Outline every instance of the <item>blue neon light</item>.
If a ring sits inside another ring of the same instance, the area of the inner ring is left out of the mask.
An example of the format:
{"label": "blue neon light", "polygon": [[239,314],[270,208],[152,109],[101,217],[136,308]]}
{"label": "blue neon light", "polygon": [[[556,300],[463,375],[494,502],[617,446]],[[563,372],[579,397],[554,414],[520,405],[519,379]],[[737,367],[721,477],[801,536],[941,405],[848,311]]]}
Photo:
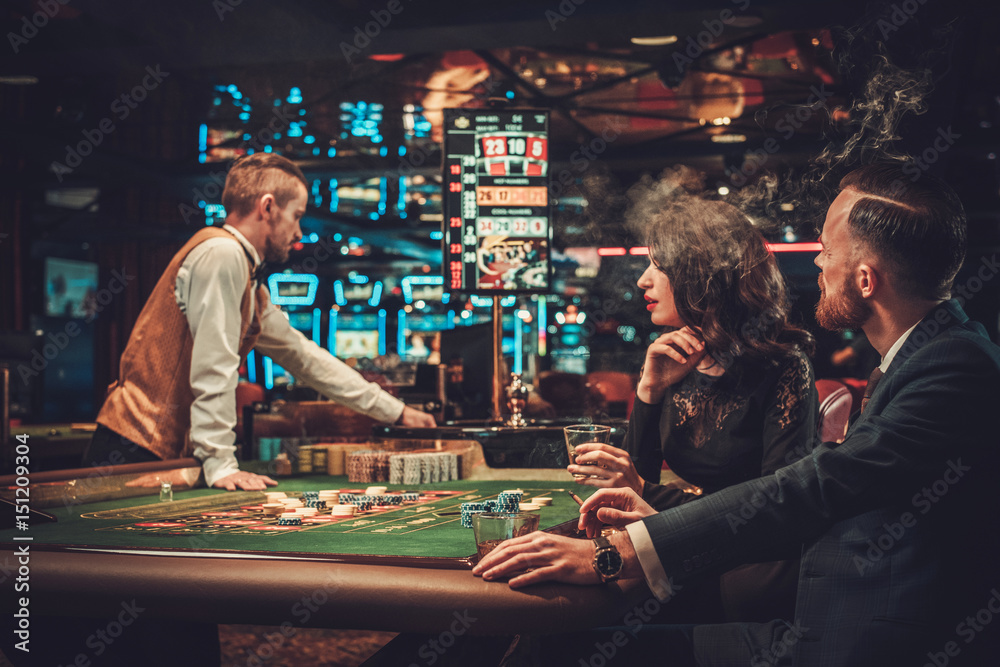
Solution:
{"label": "blue neon light", "polygon": [[255,350],[250,350],[247,356],[246,365],[247,363],[247,371],[248,381],[251,383],[256,383]]}
{"label": "blue neon light", "polygon": [[201,124],[199,127],[199,163],[205,163],[207,159],[206,153],[207,149],[208,129],[207,124]]}
{"label": "blue neon light", "polygon": [[336,344],[337,318],[338,311],[332,308],[329,312],[329,325],[327,349],[331,354],[335,354]]}
{"label": "blue neon light", "polygon": [[401,309],[398,311],[397,342],[397,354],[401,357],[405,356],[406,348],[405,336],[406,322],[406,313],[405,309]]}
{"label": "blue neon light", "polygon": [[321,318],[321,308],[314,308],[313,312],[312,333],[312,341],[318,345],[321,344],[320,338]]}
{"label": "blue neon light", "polygon": [[523,324],[520,318],[515,316],[514,321],[514,356],[513,373],[520,375],[522,371],[523,358],[522,335]]}
{"label": "blue neon light", "polygon": [[[384,309],[380,309],[378,313],[379,349],[379,355],[383,357],[386,353],[386,312]],[[379,294],[381,291],[381,282],[376,283],[376,287],[379,288]]]}
{"label": "blue neon light", "polygon": [[383,283],[380,281],[376,281],[374,284],[372,297],[369,299],[368,304],[373,307],[377,307],[379,304],[381,299],[383,288]]}
{"label": "blue neon light", "polygon": [[[314,303],[318,287],[319,280],[318,276],[311,274],[276,274],[269,275],[268,284],[271,295],[271,302],[277,305],[303,305],[308,306]],[[301,283],[305,282],[309,284],[308,291],[306,296],[282,296],[279,294],[278,285],[282,283]]]}
{"label": "blue neon light", "polygon": [[337,179],[330,179],[329,183],[330,199],[330,203],[329,207],[331,212],[335,212],[339,204],[339,195],[337,187],[338,183]]}
{"label": "blue neon light", "polygon": [[439,230],[435,231],[431,231],[429,235],[431,240],[443,240],[443,232]]}
{"label": "blue neon light", "polygon": [[265,356],[263,361],[265,380],[264,384],[266,389],[272,389],[274,385],[273,366],[272,360],[269,356]]}
{"label": "blue neon light", "polygon": [[339,306],[346,306],[347,302],[344,293],[343,281],[337,280],[334,283],[334,291],[335,303]]}
{"label": "blue neon light", "polygon": [[350,283],[355,284],[367,284],[369,281],[369,277],[365,275],[359,274],[355,272],[351,272],[348,277]]}

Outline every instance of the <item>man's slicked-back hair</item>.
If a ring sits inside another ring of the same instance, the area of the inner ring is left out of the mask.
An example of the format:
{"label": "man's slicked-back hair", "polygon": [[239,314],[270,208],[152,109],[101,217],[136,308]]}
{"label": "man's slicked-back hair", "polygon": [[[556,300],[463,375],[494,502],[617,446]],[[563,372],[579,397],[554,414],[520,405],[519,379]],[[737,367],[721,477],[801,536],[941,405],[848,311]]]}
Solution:
{"label": "man's slicked-back hair", "polygon": [[300,169],[293,162],[277,154],[260,152],[238,158],[233,164],[228,172],[222,195],[222,203],[226,210],[228,216],[244,216],[250,214],[262,196],[269,193],[274,195],[276,204],[283,208],[297,193],[296,180],[308,189],[306,178]]}
{"label": "man's slicked-back hair", "polygon": [[938,178],[925,174],[914,180],[904,171],[902,163],[879,163],[865,166],[848,173],[840,182],[841,189],[849,189],[859,194],[848,216],[848,228],[852,238],[860,241],[881,258],[889,263],[889,268],[899,280],[899,289],[910,296],[931,300],[950,298],[954,279],[965,258],[966,248],[966,220],[963,206],[953,189]]}

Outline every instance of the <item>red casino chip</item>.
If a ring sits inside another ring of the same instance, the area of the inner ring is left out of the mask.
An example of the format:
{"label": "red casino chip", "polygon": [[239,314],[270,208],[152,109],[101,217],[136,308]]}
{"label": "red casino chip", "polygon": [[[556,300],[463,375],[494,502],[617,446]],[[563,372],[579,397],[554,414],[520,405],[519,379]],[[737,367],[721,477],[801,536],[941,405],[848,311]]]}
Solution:
{"label": "red casino chip", "polygon": [[234,526],[250,526],[262,523],[261,521],[254,519],[229,519],[227,520],[219,520],[212,522],[217,525]]}
{"label": "red casino chip", "polygon": [[244,511],[221,511],[217,512],[205,512],[200,516],[207,518],[216,518],[239,517],[244,517],[248,516],[248,513]]}

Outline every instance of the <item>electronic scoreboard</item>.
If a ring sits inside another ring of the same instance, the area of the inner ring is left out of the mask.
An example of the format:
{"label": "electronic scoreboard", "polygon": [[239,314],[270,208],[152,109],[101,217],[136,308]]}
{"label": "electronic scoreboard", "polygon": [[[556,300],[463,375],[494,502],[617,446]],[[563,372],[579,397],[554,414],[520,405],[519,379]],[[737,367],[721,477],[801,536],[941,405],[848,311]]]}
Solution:
{"label": "electronic scoreboard", "polygon": [[482,292],[547,292],[550,288],[551,274],[550,257],[552,233],[550,220],[548,152],[548,112],[528,109],[445,109],[443,201],[444,277],[448,291]]}

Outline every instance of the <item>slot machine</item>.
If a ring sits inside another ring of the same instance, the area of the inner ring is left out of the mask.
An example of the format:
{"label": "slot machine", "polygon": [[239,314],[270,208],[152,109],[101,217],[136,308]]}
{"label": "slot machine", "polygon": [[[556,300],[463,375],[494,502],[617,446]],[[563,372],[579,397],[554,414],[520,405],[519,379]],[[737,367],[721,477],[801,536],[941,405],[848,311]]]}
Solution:
{"label": "slot machine", "polygon": [[405,306],[397,312],[397,353],[405,360],[428,364],[440,364],[440,332],[444,330],[454,328],[456,312],[450,301],[451,295],[444,291],[444,278],[440,275],[417,275],[403,277],[400,282]]}
{"label": "slot machine", "polygon": [[387,318],[385,309],[380,307],[383,294],[383,282],[352,272],[346,281],[337,279],[333,284],[335,305],[330,309],[327,349],[338,358],[370,359],[386,354],[387,342]]}

